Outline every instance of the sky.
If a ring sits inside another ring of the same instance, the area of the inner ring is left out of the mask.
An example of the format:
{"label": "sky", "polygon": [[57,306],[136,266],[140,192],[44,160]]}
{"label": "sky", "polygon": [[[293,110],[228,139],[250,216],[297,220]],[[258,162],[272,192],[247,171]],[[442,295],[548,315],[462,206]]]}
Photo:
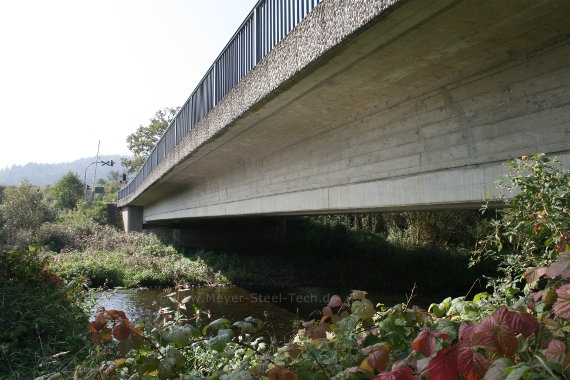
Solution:
{"label": "sky", "polygon": [[147,126],[156,112],[162,108],[182,106],[203,76],[258,0],[1,0],[0,5],[0,169],[28,163],[62,163],[97,155],[98,145],[101,155],[129,155],[126,138],[140,126]]}

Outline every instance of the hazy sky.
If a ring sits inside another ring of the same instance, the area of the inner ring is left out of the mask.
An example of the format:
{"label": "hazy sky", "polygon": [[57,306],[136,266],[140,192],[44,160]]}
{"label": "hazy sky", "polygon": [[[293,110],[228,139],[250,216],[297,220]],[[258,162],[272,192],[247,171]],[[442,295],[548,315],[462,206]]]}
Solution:
{"label": "hazy sky", "polygon": [[96,155],[99,139],[101,154],[129,154],[125,138],[141,125],[146,125],[158,109],[181,106],[258,0],[1,0],[0,5],[0,169],[29,162],[48,163],[66,162]]}

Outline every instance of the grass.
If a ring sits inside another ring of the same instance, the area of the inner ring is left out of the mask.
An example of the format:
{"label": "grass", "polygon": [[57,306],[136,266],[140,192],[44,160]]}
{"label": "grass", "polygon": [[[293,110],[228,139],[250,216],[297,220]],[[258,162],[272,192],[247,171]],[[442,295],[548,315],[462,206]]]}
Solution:
{"label": "grass", "polygon": [[83,228],[75,238],[67,238],[75,248],[52,256],[54,271],[69,280],[78,276],[88,278],[90,287],[149,287],[170,286],[181,283],[197,285],[226,284],[287,287],[292,286],[319,286],[337,288],[355,288],[388,291],[409,291],[414,285],[425,294],[451,293],[460,295],[465,294],[482,273],[491,274],[494,268],[490,266],[468,268],[470,252],[462,247],[449,248],[426,244],[412,247],[390,243],[378,234],[366,230],[354,231],[338,223],[320,223],[310,218],[290,218],[288,225],[288,235],[283,249],[262,253],[226,253],[207,251],[196,251],[183,255],[171,246],[164,244],[153,234],[125,234],[107,227],[97,227]]}
{"label": "grass", "polygon": [[108,288],[121,287],[131,288],[136,287],[150,287],[171,286],[177,283],[184,283],[195,285],[226,284],[227,280],[222,274],[206,264],[203,260],[197,259],[193,260],[176,253],[163,256],[156,256],[150,253],[141,253],[131,254],[119,251],[111,252],[98,251],[94,253],[90,252],[75,252],[55,255],[53,269],[61,276],[69,279],[79,277],[87,277],[90,287],[104,287]]}

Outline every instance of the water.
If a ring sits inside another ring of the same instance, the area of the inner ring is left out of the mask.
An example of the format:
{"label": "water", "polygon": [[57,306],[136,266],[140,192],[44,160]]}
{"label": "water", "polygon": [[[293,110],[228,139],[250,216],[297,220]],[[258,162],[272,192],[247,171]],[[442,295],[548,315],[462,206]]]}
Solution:
{"label": "water", "polygon": [[[250,316],[263,320],[270,334],[280,340],[288,339],[294,330],[299,326],[299,320],[320,319],[320,311],[328,302],[333,295],[338,294],[344,299],[349,295],[350,291],[340,291],[333,289],[318,287],[277,288],[206,287],[186,289],[180,297],[192,296],[192,302],[202,310],[208,310],[214,319],[223,317],[232,321],[238,321]],[[151,321],[155,319],[160,308],[166,306],[173,306],[165,291],[157,289],[124,289],[100,292],[96,294],[96,305],[111,309],[124,311],[128,318],[133,321]],[[373,293],[368,296],[375,304],[380,302],[389,305],[406,302],[406,294],[389,294]],[[424,306],[430,301],[420,299],[419,305]]]}

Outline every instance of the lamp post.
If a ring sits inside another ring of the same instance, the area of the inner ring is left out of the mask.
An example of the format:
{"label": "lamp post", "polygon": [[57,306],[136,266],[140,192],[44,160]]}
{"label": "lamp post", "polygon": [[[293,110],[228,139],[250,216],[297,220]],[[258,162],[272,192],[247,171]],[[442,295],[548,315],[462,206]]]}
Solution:
{"label": "lamp post", "polygon": [[84,180],[84,192],[83,199],[86,200],[87,196],[87,187],[86,178],[87,170],[91,165],[101,163],[104,167],[104,165],[113,166],[115,162],[113,160],[107,161],[103,161],[97,160],[93,162],[89,163],[85,169]]}

